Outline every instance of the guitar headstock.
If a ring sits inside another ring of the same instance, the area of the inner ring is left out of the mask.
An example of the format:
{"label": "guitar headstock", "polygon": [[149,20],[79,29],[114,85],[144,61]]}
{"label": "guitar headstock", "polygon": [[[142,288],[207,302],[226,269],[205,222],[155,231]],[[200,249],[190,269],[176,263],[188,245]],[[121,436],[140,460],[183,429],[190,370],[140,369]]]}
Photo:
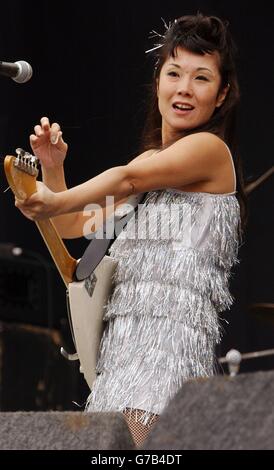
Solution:
{"label": "guitar headstock", "polygon": [[36,179],[39,172],[38,168],[39,160],[34,156],[20,148],[16,149],[17,157],[6,155],[4,162],[4,167],[7,179],[10,187],[17,198],[21,199],[25,199],[29,197],[36,192]]}

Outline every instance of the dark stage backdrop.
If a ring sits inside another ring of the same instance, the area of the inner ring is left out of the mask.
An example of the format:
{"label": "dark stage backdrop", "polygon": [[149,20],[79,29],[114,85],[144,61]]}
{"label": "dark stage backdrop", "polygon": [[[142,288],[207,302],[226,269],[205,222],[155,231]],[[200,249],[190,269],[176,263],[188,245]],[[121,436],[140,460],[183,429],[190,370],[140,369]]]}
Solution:
{"label": "dark stage backdrop", "polygon": [[[61,123],[69,149],[66,165],[68,186],[78,184],[112,166],[126,163],[137,153],[145,110],[147,85],[152,74],[152,62],[143,52],[153,44],[148,38],[152,28],[162,33],[164,29],[161,17],[167,22],[181,15],[194,13],[198,10],[228,19],[239,49],[238,66],[242,96],[239,119],[239,137],[246,181],[251,182],[273,166],[273,112],[274,106],[273,83],[274,76],[273,47],[273,17],[270,11],[270,2],[262,1],[253,6],[249,1],[226,2],[212,1],[119,1],[89,2],[85,0],[70,3],[63,1],[46,1],[42,2],[10,0],[1,4],[0,59],[6,61],[27,60],[33,67],[33,77],[28,83],[19,85],[7,78],[0,77],[0,154],[1,158],[0,177],[0,244],[18,244],[26,253],[26,270],[31,258],[43,257],[46,262],[50,262],[50,257],[34,224],[24,218],[14,207],[11,192],[3,193],[6,183],[3,171],[3,159],[6,154],[14,154],[16,146],[30,150],[28,139],[34,125],[44,116]],[[273,175],[249,196],[250,217],[246,236],[240,251],[240,264],[233,273],[231,288],[236,300],[233,309],[223,314],[224,336],[218,354],[224,354],[232,346],[244,352],[274,347],[274,314],[254,316],[248,307],[257,302],[274,303],[273,284]],[[47,292],[52,291],[53,304],[50,323],[46,299],[37,324],[59,328],[59,317],[65,317],[65,294],[56,271],[47,286]],[[14,296],[20,297],[20,285],[12,281],[14,259],[0,250],[0,261],[3,267],[0,288],[10,291],[9,309]],[[88,242],[84,239],[65,242],[73,257],[80,257]],[[263,361],[243,364],[243,370],[273,367],[273,360]],[[13,321],[35,323],[35,319],[18,318],[13,311]],[[8,322],[6,307],[1,305],[0,319]],[[9,283],[5,277],[7,263],[10,270]]]}

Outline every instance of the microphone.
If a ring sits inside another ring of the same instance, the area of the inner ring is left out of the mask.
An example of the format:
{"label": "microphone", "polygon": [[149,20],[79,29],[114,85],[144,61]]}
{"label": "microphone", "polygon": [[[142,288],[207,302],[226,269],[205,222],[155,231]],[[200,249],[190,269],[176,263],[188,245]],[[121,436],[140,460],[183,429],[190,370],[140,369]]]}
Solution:
{"label": "microphone", "polygon": [[15,82],[20,83],[24,83],[28,81],[32,76],[33,71],[31,66],[28,62],[24,61],[21,60],[14,63],[4,62],[0,61],[0,75],[1,75],[12,78]]}

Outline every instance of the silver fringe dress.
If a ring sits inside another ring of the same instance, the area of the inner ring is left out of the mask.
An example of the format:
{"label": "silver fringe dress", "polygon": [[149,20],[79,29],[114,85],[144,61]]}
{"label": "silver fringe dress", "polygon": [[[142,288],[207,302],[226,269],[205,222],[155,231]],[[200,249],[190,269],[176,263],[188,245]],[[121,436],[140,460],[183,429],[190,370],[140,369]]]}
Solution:
{"label": "silver fringe dress", "polygon": [[114,275],[114,288],[105,310],[106,327],[101,342],[97,368],[98,375],[87,403],[87,411],[122,411],[126,409],[138,409],[146,411],[142,416],[142,424],[147,424],[151,416],[160,414],[185,381],[191,378],[212,376],[215,371],[215,347],[221,336],[218,314],[232,305],[233,299],[229,291],[229,279],[232,267],[237,261],[240,227],[240,214],[239,205],[234,193],[220,194],[185,192],[168,188],[149,192],[139,209],[137,217],[132,217],[110,248],[110,255],[119,262]]}

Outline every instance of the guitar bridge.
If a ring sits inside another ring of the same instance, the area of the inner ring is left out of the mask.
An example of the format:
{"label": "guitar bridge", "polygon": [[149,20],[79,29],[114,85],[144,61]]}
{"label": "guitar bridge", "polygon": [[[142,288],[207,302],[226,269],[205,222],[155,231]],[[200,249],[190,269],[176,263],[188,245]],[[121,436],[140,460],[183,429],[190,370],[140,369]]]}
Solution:
{"label": "guitar bridge", "polygon": [[27,152],[20,148],[17,148],[16,151],[17,156],[15,160],[14,161],[14,166],[22,171],[23,171],[32,176],[33,176],[37,177],[39,172],[38,168],[37,167],[39,163],[39,159],[28,152]]}

